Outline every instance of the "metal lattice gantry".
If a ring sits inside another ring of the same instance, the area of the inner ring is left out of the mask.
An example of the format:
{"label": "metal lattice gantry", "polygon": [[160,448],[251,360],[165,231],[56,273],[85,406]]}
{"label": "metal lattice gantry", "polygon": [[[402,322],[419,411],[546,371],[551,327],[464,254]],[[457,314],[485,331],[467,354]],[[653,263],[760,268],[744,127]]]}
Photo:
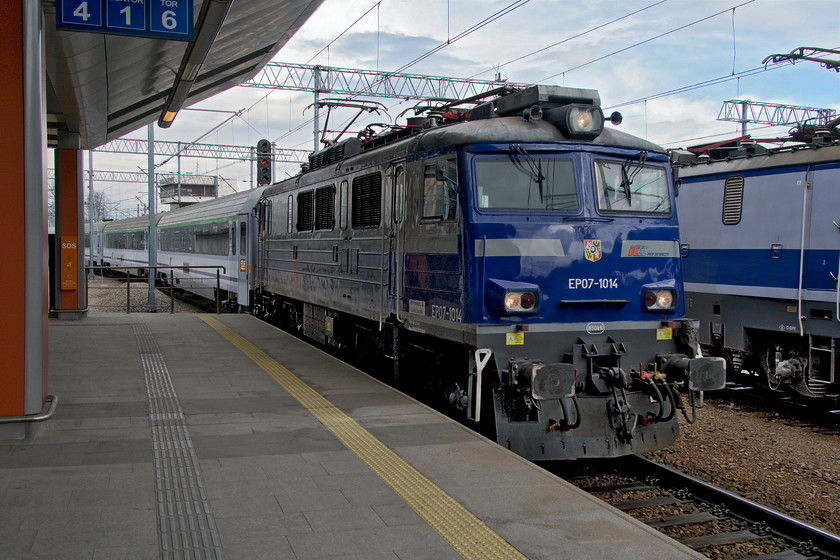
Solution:
{"label": "metal lattice gantry", "polygon": [[[154,141],[154,151],[156,156],[185,157],[234,160],[239,161],[252,161],[254,157],[254,147],[165,141]],[[144,139],[124,139],[120,138],[111,141],[95,149],[94,152],[111,152],[137,154],[148,154],[148,141]],[[300,163],[308,161],[309,150],[282,149],[274,147],[274,159],[279,162]]]}
{"label": "metal lattice gantry", "polygon": [[[94,170],[92,178],[95,181],[99,181],[119,183],[148,183],[148,176],[146,172],[140,171],[135,172],[125,171]],[[191,181],[212,182],[217,179],[217,176],[190,174],[183,174],[181,178],[185,181]],[[173,173],[155,173],[156,184],[158,184],[168,181],[173,181],[177,180],[177,174]],[[49,167],[47,177],[49,186],[53,187],[55,179],[55,170]],[[91,180],[91,170],[84,170],[84,182]],[[218,179],[227,182],[224,178],[218,177]]]}
{"label": "metal lattice gantry", "polygon": [[481,80],[343,68],[314,65],[269,62],[257,75],[239,86],[315,92],[344,95],[355,95],[380,98],[454,101],[471,97],[495,88],[506,85],[516,88],[524,88],[531,84],[518,84],[500,80]]}
{"label": "metal lattice gantry", "polygon": [[[452,102],[477,96],[502,86],[524,88],[531,84],[518,84],[500,80],[480,80],[379,71],[341,68],[315,65],[270,62],[254,77],[239,86],[313,92],[315,101],[314,106],[319,108],[319,95],[323,93],[356,96],[410,100],[424,100]],[[318,151],[320,133],[319,112],[316,108],[314,119],[314,150]]]}
{"label": "metal lattice gantry", "polygon": [[730,100],[724,102],[717,120],[742,123],[742,131],[745,136],[747,123],[778,125],[786,125],[801,124],[807,122],[811,124],[824,124],[836,117],[836,111],[832,109],[819,108],[768,103],[745,100]]}

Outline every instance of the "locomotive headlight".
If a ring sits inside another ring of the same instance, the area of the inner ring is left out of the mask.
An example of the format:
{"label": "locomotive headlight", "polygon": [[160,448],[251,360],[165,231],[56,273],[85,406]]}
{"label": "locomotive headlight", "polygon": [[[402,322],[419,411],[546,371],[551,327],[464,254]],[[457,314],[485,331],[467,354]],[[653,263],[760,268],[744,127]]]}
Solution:
{"label": "locomotive headlight", "polygon": [[484,296],[484,303],[488,312],[496,316],[534,314],[538,312],[542,296],[540,288],[536,285],[531,283],[509,281],[500,279],[488,278],[485,283]]}
{"label": "locomotive headlight", "polygon": [[570,112],[571,129],[576,132],[591,132],[595,127],[595,118],[592,110],[590,109],[572,108]]}
{"label": "locomotive headlight", "polygon": [[505,312],[530,312],[535,311],[537,297],[534,292],[527,291],[523,292],[519,291],[509,291],[505,293],[504,300]]}
{"label": "locomotive headlight", "polygon": [[661,290],[648,290],[645,295],[645,305],[648,310],[673,309],[675,306],[675,296],[673,290],[663,289]]}
{"label": "locomotive headlight", "polygon": [[559,128],[562,133],[570,139],[587,140],[592,140],[602,133],[604,122],[604,115],[600,107],[589,105],[570,104],[544,111],[544,118]]}

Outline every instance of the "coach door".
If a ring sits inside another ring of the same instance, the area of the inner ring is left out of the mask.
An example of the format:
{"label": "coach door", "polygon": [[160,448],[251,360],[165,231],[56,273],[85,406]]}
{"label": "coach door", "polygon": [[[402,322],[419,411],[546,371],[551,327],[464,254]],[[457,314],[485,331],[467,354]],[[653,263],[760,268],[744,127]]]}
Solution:
{"label": "coach door", "polygon": [[237,271],[236,275],[238,279],[237,284],[238,288],[237,300],[240,306],[249,306],[249,300],[248,263],[253,261],[249,257],[249,250],[247,236],[249,228],[247,223],[249,215],[240,215],[237,223],[237,230],[235,234],[238,238],[238,246],[239,250]]}

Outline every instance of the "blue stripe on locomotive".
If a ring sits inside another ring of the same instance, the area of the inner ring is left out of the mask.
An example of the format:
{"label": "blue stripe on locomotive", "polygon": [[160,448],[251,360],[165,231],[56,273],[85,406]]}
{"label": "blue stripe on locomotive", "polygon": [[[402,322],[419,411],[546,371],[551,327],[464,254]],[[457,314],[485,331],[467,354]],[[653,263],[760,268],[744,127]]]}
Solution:
{"label": "blue stripe on locomotive", "polygon": [[[800,250],[783,248],[774,259],[771,249],[692,249],[683,260],[684,275],[693,283],[766,287],[797,289],[799,284]],[[830,274],[838,274],[838,254],[836,250],[807,250],[803,272],[803,288],[818,290],[835,290],[837,286]]]}
{"label": "blue stripe on locomotive", "polygon": [[[599,321],[669,320],[684,316],[681,265],[678,248],[678,227],[676,214],[654,217],[637,214],[597,215],[592,172],[595,157],[636,157],[639,151],[584,144],[542,145],[522,145],[541,154],[566,152],[585,155],[574,160],[581,208],[576,212],[519,212],[477,210],[474,174],[475,155],[509,150],[509,145],[478,143],[459,151],[459,203],[463,218],[458,242],[459,254],[405,254],[404,308],[412,298],[428,303],[426,314],[436,316],[432,306],[438,309],[461,310],[462,316],[457,319],[443,314],[436,317],[476,324],[500,324],[575,323]],[[539,288],[543,297],[536,314],[498,316],[488,309],[485,291],[491,279],[531,284]],[[654,312],[643,311],[644,286],[659,283],[676,291],[678,306],[673,310]],[[666,256],[631,256],[622,251],[624,246],[640,240],[673,247]],[[507,254],[483,253],[491,244],[507,241],[526,246],[525,250],[512,250]],[[601,257],[593,262],[584,257],[584,240],[601,240]],[[666,162],[665,156],[651,153],[648,162]],[[550,247],[552,242],[558,242],[560,249]]]}

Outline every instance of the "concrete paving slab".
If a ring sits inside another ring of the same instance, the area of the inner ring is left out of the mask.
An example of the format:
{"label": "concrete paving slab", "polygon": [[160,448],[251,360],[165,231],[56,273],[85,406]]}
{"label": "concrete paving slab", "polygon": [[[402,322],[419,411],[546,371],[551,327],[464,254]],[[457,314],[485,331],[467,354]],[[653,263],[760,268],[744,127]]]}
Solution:
{"label": "concrete paving slab", "polygon": [[[226,558],[271,559],[447,560],[461,557],[413,508],[258,366],[196,316],[96,314],[76,323],[50,322],[50,391],[61,398],[55,417],[26,442],[0,442],[0,557],[26,560],[160,558],[161,496],[183,494],[158,491],[158,485],[182,484],[162,477],[159,452],[151,427],[161,430],[161,419],[180,422],[195,454],[194,494],[205,496],[196,503],[207,510]],[[580,492],[377,381],[247,315],[219,317],[326,396],[343,412],[461,503],[528,558],[595,557],[604,560],[632,557],[697,558],[693,553]],[[141,335],[153,342],[179,410],[151,418],[146,378],[139,342]]]}

